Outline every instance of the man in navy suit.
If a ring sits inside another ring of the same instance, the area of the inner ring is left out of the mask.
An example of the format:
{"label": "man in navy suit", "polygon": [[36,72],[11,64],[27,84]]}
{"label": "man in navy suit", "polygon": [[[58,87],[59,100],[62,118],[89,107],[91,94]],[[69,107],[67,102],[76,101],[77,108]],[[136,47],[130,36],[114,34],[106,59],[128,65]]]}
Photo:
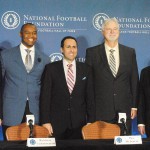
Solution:
{"label": "man in navy suit", "polygon": [[[40,117],[42,125],[49,130],[50,135],[52,135],[58,139],[74,139],[81,138],[81,129],[86,123],[90,123],[94,121],[95,115],[93,88],[92,75],[91,68],[86,64],[76,61],[75,59],[77,55],[77,40],[73,37],[69,36],[63,38],[61,42],[61,51],[64,56],[63,60],[52,63],[47,65],[43,74],[41,92],[41,101],[40,105],[41,111],[40,110],[41,117]],[[70,71],[70,66],[71,68],[71,74]]]}
{"label": "man in navy suit", "polygon": [[[3,103],[3,113],[0,109],[0,113],[2,117],[2,123],[5,127],[17,125],[25,121],[25,118],[26,114],[31,113],[35,116],[35,123],[38,124],[39,122],[39,100],[41,81],[40,83],[41,76],[45,67],[45,65],[49,63],[49,58],[36,47],[35,44],[37,40],[37,29],[35,25],[30,23],[28,23],[23,25],[20,31],[20,36],[22,40],[20,45],[7,50],[2,51],[1,55],[1,59],[4,81]],[[29,50],[30,52],[29,56],[30,58],[30,69],[26,67],[27,52],[25,51]]]}
{"label": "man in navy suit", "polygon": [[131,119],[135,118],[137,114],[137,104],[138,96],[137,98],[138,88],[138,81],[139,83],[137,65],[135,51],[134,49],[120,44],[118,43],[119,35],[119,26],[118,22],[115,18],[111,18],[106,20],[102,26],[102,33],[104,37],[104,43],[101,44],[94,47],[88,48],[86,52],[86,63],[92,66],[94,77],[95,100],[96,102],[96,120],[103,120],[109,122],[117,122],[117,116],[119,112],[125,113],[127,114],[127,118],[128,134],[131,134]]}

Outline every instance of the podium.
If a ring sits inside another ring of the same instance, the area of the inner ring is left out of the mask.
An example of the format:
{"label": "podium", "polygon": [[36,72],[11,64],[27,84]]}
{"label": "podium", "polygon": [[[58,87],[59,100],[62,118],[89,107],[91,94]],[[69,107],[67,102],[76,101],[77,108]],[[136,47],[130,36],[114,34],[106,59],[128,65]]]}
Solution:
{"label": "podium", "polygon": [[[23,123],[21,124],[16,126],[12,126],[8,128],[7,127],[6,133],[6,137],[8,141],[16,141],[23,140],[27,140],[27,138],[29,138],[30,133],[30,129],[28,125],[25,124],[27,123]],[[49,137],[49,133],[48,130],[44,127],[38,125],[34,125],[33,130],[33,136],[36,138],[45,138]]]}

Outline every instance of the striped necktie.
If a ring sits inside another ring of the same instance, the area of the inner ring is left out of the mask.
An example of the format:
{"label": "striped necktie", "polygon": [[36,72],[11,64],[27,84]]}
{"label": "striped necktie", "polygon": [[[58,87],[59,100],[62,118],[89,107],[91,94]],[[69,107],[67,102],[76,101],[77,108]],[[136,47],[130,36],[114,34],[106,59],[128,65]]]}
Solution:
{"label": "striped necktie", "polygon": [[70,94],[72,93],[74,86],[75,82],[74,77],[72,66],[74,66],[72,64],[68,64],[67,67],[68,67],[67,74],[67,83]]}
{"label": "striped necktie", "polygon": [[32,59],[30,54],[31,50],[27,49],[26,48],[27,55],[26,53],[25,61],[25,65],[27,72],[31,72],[30,71],[32,68]]}
{"label": "striped necktie", "polygon": [[114,55],[114,51],[116,51],[112,49],[110,50],[109,59],[109,65],[111,70],[114,77],[116,77],[116,63]]}

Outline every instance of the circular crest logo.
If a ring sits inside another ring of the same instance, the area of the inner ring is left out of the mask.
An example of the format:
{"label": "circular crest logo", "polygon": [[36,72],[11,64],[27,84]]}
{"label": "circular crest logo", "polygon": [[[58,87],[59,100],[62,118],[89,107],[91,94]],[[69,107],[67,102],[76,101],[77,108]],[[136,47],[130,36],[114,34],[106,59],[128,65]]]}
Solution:
{"label": "circular crest logo", "polygon": [[121,141],[123,140],[119,137],[115,140],[119,143],[123,142]]}
{"label": "circular crest logo", "polygon": [[36,143],[37,142],[33,139],[31,139],[30,142],[31,145],[35,145]]}
{"label": "circular crest logo", "polygon": [[12,11],[8,11],[6,12],[2,15],[1,22],[4,27],[8,29],[14,29],[18,27],[20,23],[20,17],[16,12]]}
{"label": "circular crest logo", "polygon": [[105,20],[109,18],[109,16],[103,13],[99,13],[95,15],[93,19],[93,25],[95,28],[96,29],[100,31],[101,31],[102,25]]}
{"label": "circular crest logo", "polygon": [[61,60],[63,57],[64,56],[60,53],[53,53],[49,56],[50,58],[50,62],[53,62]]}

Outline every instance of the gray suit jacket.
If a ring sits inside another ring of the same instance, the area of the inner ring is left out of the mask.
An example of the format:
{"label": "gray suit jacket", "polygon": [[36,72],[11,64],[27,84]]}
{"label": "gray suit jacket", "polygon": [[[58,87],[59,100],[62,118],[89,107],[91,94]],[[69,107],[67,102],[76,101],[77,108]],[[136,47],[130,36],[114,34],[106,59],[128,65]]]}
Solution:
{"label": "gray suit jacket", "polygon": [[113,121],[118,113],[119,112],[123,112],[127,113],[127,117],[130,119],[131,108],[137,108],[137,103],[138,79],[138,72],[135,51],[133,48],[130,48],[120,44],[119,45],[120,64],[116,78],[115,79],[111,71],[108,63],[104,45],[104,42],[103,44],[87,49],[86,58],[86,63],[87,63],[92,66],[94,77],[93,75],[94,80],[96,107],[96,120],[98,120]]}
{"label": "gray suit jacket", "polygon": [[39,100],[41,81],[41,76],[46,64],[49,63],[49,58],[39,50],[40,49],[35,48],[35,56],[34,65],[31,71],[28,74],[27,72],[23,62],[22,59],[19,46],[13,48],[8,50],[4,50],[1,55],[2,66],[4,78],[5,86],[4,84],[3,103],[3,124],[9,126],[20,124],[22,120],[24,114],[27,97],[29,98],[29,106],[30,110],[35,116],[35,123],[39,123]]}

